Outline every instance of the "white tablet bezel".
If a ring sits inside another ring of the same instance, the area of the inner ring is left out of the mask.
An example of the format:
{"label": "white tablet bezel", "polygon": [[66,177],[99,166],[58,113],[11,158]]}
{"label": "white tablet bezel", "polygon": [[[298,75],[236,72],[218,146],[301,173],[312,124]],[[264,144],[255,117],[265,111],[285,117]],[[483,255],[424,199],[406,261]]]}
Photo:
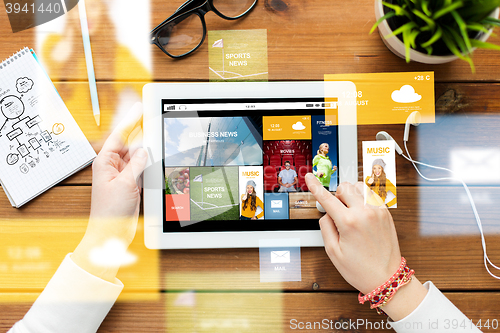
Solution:
{"label": "white tablet bezel", "polygon": [[319,230],[303,231],[262,231],[240,232],[188,232],[163,233],[163,191],[162,187],[164,183],[162,165],[163,154],[162,135],[162,99],[249,98],[281,98],[300,97],[325,98],[330,97],[339,99],[338,118],[339,155],[338,166],[340,183],[346,181],[353,183],[358,181],[356,106],[356,87],[352,81],[311,82],[252,82],[196,83],[153,83],[145,85],[143,89],[143,99],[144,115],[143,122],[144,146],[150,155],[148,165],[144,173],[144,238],[146,247],[153,249],[218,248],[258,248],[261,239],[275,239],[300,238],[300,246],[323,246],[323,241]]}

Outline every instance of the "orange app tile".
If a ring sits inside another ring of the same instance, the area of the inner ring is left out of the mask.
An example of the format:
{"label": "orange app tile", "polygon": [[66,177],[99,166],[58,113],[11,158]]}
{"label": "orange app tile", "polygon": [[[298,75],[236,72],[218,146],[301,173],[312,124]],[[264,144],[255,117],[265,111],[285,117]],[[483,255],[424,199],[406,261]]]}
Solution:
{"label": "orange app tile", "polygon": [[338,98],[339,113],[347,106],[356,106],[357,120],[357,125],[378,124],[404,124],[411,113],[415,111],[420,111],[422,123],[435,123],[435,111],[434,72],[396,72],[394,73],[366,73],[344,74],[328,74],[324,75],[325,82],[332,81],[345,82],[345,89],[337,87],[334,92]]}
{"label": "orange app tile", "polygon": [[[21,217],[14,219],[0,218],[0,228],[2,232],[2,242],[0,242],[0,285],[6,292],[0,294],[0,304],[5,304],[33,302],[50,280],[67,254],[74,251],[84,235],[88,224],[88,217],[39,219],[40,218],[25,218]],[[137,232],[133,241],[126,252],[127,262],[123,264],[118,273],[117,277],[126,286],[120,296],[120,300],[132,301],[155,300],[160,296],[159,251],[152,251],[144,246],[144,225],[141,215],[137,228]],[[94,253],[101,253],[106,250],[106,244],[92,248]],[[101,295],[93,295],[89,294],[86,300],[101,301]],[[17,292],[27,290],[31,292]]]}
{"label": "orange app tile", "polygon": [[263,116],[263,140],[311,140],[311,116],[268,116],[270,117]]}
{"label": "orange app tile", "polygon": [[325,125],[327,126],[331,126],[338,125],[338,98],[329,97],[325,97]]}
{"label": "orange app tile", "polygon": [[189,194],[176,194],[174,195],[166,195],[166,221],[190,221],[190,198]]}

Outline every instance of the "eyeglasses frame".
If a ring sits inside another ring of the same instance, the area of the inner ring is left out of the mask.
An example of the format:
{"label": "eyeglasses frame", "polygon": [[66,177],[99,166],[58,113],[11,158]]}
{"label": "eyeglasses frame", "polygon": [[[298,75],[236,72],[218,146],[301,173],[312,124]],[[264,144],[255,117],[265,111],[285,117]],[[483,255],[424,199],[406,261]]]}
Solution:
{"label": "eyeglasses frame", "polygon": [[[196,51],[203,43],[207,34],[206,23],[204,17],[209,11],[213,11],[217,15],[222,18],[228,20],[236,20],[246,15],[254,8],[258,1],[259,0],[254,0],[254,3],[243,13],[235,17],[229,17],[219,12],[213,5],[213,0],[188,0],[179,7],[176,12],[154,28],[150,33],[151,37],[150,43],[159,47],[162,52],[171,57],[176,59],[184,57]],[[181,55],[173,55],[167,52],[159,42],[158,33],[163,28],[175,21],[181,18],[180,22],[193,14],[199,16],[203,27],[203,35],[199,44],[191,50]],[[196,2],[203,2],[202,4],[189,10],[190,6]]]}

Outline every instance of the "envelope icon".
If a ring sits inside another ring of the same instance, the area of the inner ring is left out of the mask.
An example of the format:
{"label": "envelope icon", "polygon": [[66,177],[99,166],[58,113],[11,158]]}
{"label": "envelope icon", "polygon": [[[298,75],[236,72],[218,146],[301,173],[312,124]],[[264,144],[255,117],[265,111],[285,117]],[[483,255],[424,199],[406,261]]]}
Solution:
{"label": "envelope icon", "polygon": [[290,251],[271,251],[271,263],[290,263]]}
{"label": "envelope icon", "polygon": [[271,208],[283,208],[282,200],[271,200]]}
{"label": "envelope icon", "polygon": [[450,156],[451,164],[451,168],[464,182],[474,184],[496,184],[500,183],[500,149],[494,148],[488,149],[468,149],[452,150]]}

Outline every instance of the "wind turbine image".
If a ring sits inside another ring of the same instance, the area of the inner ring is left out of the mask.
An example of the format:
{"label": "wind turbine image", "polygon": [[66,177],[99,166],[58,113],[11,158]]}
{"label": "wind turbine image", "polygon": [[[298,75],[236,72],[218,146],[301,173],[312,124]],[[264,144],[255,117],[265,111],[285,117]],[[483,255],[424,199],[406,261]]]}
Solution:
{"label": "wind turbine image", "polygon": [[223,79],[225,79],[224,76],[225,76],[224,63],[224,44],[223,39],[218,39],[220,40],[215,41],[212,47],[217,47],[222,49],[222,60],[223,68],[222,75]]}

